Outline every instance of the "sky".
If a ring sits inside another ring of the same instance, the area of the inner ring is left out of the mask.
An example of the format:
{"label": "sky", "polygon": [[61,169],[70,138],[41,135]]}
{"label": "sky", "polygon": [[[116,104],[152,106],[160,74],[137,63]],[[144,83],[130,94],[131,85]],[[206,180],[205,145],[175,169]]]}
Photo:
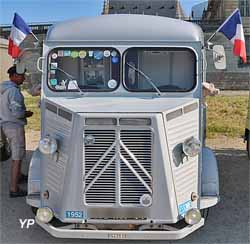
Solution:
{"label": "sky", "polygon": [[[102,11],[103,7],[104,0],[0,0],[0,24],[11,24],[13,19],[14,13],[16,12],[28,23],[39,23],[49,22],[49,23],[78,17],[83,16],[91,16],[100,15]],[[180,0],[184,10],[188,16],[191,11],[193,5],[203,2],[205,0]]]}

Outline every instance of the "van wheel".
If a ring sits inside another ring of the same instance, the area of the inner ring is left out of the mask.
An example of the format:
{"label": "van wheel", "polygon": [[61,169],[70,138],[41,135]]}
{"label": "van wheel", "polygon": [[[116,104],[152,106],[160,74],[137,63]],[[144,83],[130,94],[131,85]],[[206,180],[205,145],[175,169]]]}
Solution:
{"label": "van wheel", "polygon": [[31,206],[31,210],[35,216],[36,216],[36,215],[38,208]]}

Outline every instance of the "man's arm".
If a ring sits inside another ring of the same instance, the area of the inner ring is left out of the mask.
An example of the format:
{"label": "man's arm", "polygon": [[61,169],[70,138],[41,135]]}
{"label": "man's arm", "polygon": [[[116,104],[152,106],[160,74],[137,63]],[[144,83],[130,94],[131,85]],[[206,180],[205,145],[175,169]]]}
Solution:
{"label": "man's arm", "polygon": [[24,119],[24,118],[32,116],[33,113],[29,111],[26,111],[26,108],[24,104],[24,100],[22,95],[18,89],[11,89],[11,91],[9,93],[9,109],[13,116],[18,119]]}

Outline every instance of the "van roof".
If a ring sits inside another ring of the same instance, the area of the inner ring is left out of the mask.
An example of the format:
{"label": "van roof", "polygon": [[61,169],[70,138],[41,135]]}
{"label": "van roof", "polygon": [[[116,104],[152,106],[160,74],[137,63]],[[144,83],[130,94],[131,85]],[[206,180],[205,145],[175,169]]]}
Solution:
{"label": "van roof", "polygon": [[85,17],[69,20],[54,24],[49,30],[47,35],[46,42],[63,42],[96,41],[100,42],[101,41],[115,43],[122,41],[129,42],[137,41],[140,42],[204,42],[204,37],[201,29],[198,25],[188,22],[176,19],[158,16],[123,14],[113,14],[111,15],[104,15],[93,17]]}

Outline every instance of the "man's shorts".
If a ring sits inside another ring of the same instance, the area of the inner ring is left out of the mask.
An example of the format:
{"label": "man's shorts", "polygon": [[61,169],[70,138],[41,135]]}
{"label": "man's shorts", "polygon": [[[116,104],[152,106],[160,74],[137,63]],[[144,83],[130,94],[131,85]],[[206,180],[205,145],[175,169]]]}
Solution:
{"label": "man's shorts", "polygon": [[3,131],[5,135],[8,139],[10,146],[11,150],[12,160],[22,160],[25,156],[25,134],[24,127],[11,128],[7,126],[3,126]]}

